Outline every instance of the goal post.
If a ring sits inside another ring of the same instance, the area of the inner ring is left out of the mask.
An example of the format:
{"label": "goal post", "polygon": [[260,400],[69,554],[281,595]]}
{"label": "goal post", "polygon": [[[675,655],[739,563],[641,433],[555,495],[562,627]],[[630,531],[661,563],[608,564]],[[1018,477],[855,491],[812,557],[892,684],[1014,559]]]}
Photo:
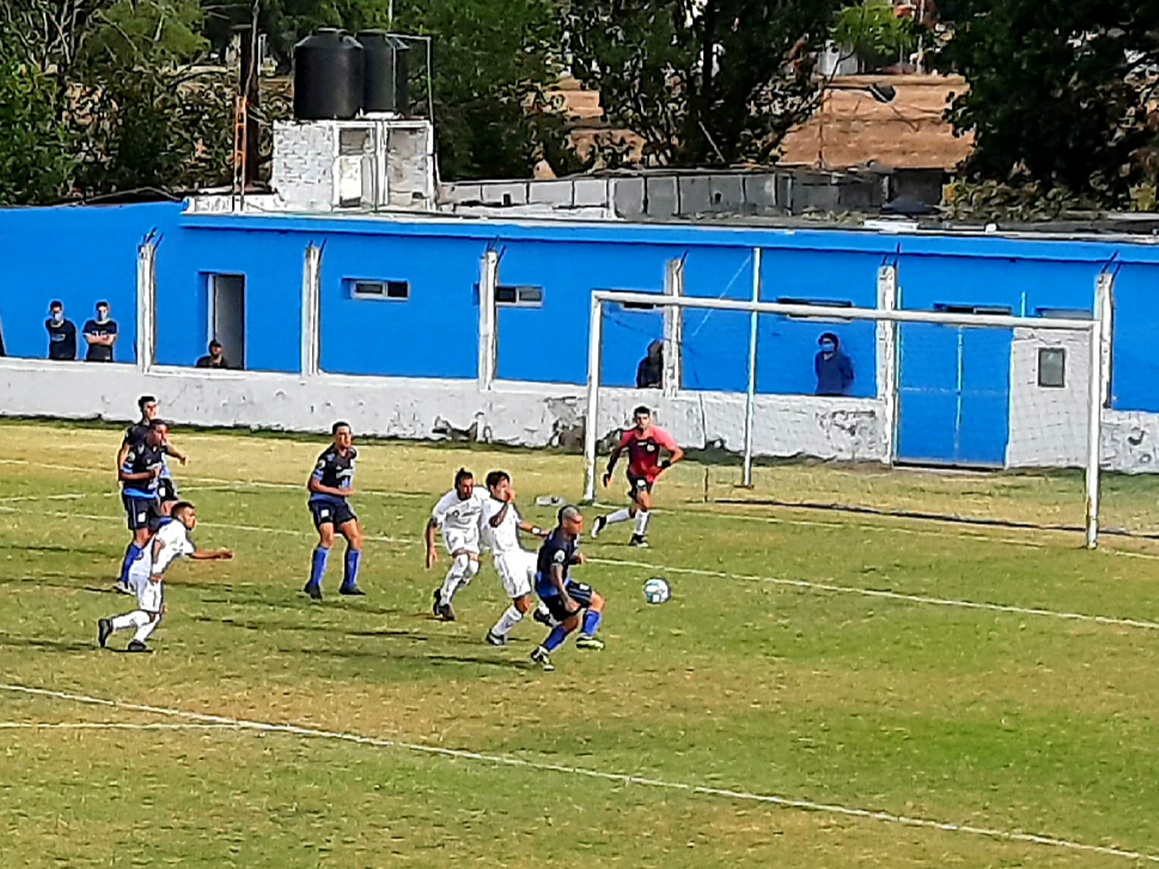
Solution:
{"label": "goal post", "polygon": [[[603,436],[628,420],[612,421],[601,428],[602,354],[605,316],[610,305],[626,309],[664,310],[669,308],[749,314],[746,391],[732,397],[744,403],[743,428],[739,445],[742,462],[742,486],[752,485],[755,405],[769,394],[757,392],[759,325],[761,317],[844,323],[866,321],[878,324],[876,341],[890,357],[885,382],[878,380],[876,400],[883,403],[888,396],[896,408],[899,387],[898,330],[918,325],[952,327],[964,331],[1002,330],[1011,335],[1034,336],[1042,334],[1071,336],[1076,354],[1084,357],[1078,366],[1086,382],[1074,384],[1076,398],[1081,401],[1085,419],[1068,421],[1065,432],[1059,434],[1058,463],[1047,458],[1002,467],[1082,467],[1085,489],[1084,531],[1087,548],[1094,548],[1098,541],[1101,414],[1106,398],[1106,378],[1110,341],[1110,284],[1100,279],[1093,316],[1086,319],[1063,317],[1031,317],[1006,314],[833,306],[760,301],[759,258],[755,260],[752,300],[681,296],[640,292],[594,291],[591,298],[585,428],[585,501],[595,501],[597,449]],[[883,411],[888,445],[880,461],[892,465],[897,458],[898,421]],[[671,397],[702,398],[710,391],[686,389],[683,384],[656,395],[661,405]],[[1037,409],[1048,415],[1055,411],[1048,396]],[[1018,420],[1023,429],[1034,424],[1034,420]],[[1069,438],[1085,438],[1086,444],[1070,443]],[[777,360],[759,359],[760,364],[777,364]],[[666,353],[683,349],[665,347]]]}

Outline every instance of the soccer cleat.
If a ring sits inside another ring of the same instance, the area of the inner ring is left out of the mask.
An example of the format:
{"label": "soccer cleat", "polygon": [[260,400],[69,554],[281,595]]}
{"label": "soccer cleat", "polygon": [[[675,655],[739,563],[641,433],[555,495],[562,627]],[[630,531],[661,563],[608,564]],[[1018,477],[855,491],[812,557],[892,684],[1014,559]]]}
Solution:
{"label": "soccer cleat", "polygon": [[339,591],[340,595],[355,596],[364,596],[367,594],[362,589],[356,586],[342,586]]}
{"label": "soccer cleat", "polygon": [[441,620],[448,622],[452,622],[456,620],[456,616],[451,604],[450,603],[440,605],[438,615]]}
{"label": "soccer cleat", "polygon": [[554,627],[554,621],[548,611],[544,609],[538,608],[533,612],[533,619],[543,625],[549,627]]}
{"label": "soccer cleat", "polygon": [[433,593],[433,603],[432,612],[437,617],[441,617],[442,611],[441,588],[437,587]]}
{"label": "soccer cleat", "polygon": [[582,634],[575,641],[576,648],[580,649],[601,650],[605,648],[605,643],[601,640],[593,636]]}
{"label": "soccer cleat", "polygon": [[151,651],[145,643],[134,639],[129,644],[126,651],[133,653],[148,653]]}
{"label": "soccer cleat", "polygon": [[101,648],[105,648],[109,637],[113,632],[113,627],[110,620],[101,618],[98,622],[98,641]]}
{"label": "soccer cleat", "polygon": [[316,601],[320,601],[323,599],[321,588],[313,582],[309,582],[304,586],[303,590],[310,598]]}
{"label": "soccer cleat", "polygon": [[649,548],[648,542],[645,536],[633,534],[629,542],[629,546],[637,548]]}
{"label": "soccer cleat", "polygon": [[549,653],[542,646],[537,648],[529,655],[532,661],[540,665],[545,672],[550,672],[555,670],[555,666],[551,662]]}
{"label": "soccer cleat", "polygon": [[506,646],[508,641],[506,636],[496,634],[492,631],[489,630],[485,639],[487,643],[493,646]]}
{"label": "soccer cleat", "polygon": [[128,595],[134,594],[134,590],[130,587],[128,583],[122,580],[118,580],[113,586],[113,590],[118,593]]}
{"label": "soccer cleat", "polygon": [[598,516],[595,521],[594,525],[591,532],[591,537],[593,540],[597,539],[604,530],[607,524],[607,518],[604,516]]}

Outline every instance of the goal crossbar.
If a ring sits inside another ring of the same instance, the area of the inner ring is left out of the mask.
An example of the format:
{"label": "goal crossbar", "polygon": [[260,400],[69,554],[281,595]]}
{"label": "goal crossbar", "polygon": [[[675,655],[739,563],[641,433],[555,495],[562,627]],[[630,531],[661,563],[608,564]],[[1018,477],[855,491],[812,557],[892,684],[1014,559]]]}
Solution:
{"label": "goal crossbar", "polygon": [[591,294],[585,436],[585,502],[594,502],[596,490],[596,456],[599,438],[598,422],[603,316],[607,304],[629,305],[649,309],[673,308],[728,311],[751,314],[744,442],[744,484],[751,483],[752,436],[755,396],[757,318],[762,314],[815,319],[928,324],[961,327],[1049,330],[1089,335],[1090,349],[1090,380],[1088,386],[1088,446],[1085,467],[1086,493],[1086,546],[1096,548],[1098,532],[1100,436],[1104,370],[1104,350],[1109,347],[1110,298],[1100,287],[1093,318],[1033,317],[994,314],[810,305],[758,301],[760,286],[759,277],[754,277],[754,300],[664,295],[653,293],[598,290]]}

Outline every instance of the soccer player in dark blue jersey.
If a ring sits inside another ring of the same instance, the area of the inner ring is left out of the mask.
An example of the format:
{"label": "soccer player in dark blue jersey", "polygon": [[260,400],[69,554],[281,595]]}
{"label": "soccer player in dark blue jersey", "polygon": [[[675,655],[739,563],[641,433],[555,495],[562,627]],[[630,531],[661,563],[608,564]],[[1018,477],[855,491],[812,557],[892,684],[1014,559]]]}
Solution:
{"label": "soccer player in dark blue jersey", "polygon": [[563,644],[570,633],[582,626],[580,635],[576,641],[577,648],[599,650],[604,648],[604,642],[595,636],[600,624],[605,603],[604,598],[589,585],[570,579],[569,572],[572,565],[584,564],[584,557],[579,551],[579,542],[583,532],[584,518],[579,509],[573,506],[565,506],[558,512],[559,523],[546,539],[538,554],[536,585],[536,592],[551,614],[559,623],[551,631],[543,643],[532,653],[531,659],[547,671],[555,670],[549,656]]}
{"label": "soccer player in dark blue jersey", "polygon": [[339,593],[346,595],[364,595],[357,583],[364,537],[361,525],[347,499],[356,493],[353,484],[357,451],[352,445],[353,437],[350,425],[345,422],[337,422],[332,426],[333,442],[319,457],[314,470],[308,481],[310,496],[308,504],[320,536],[318,544],[313,553],[310,578],[303,590],[313,599],[322,600],[321,586],[336,531],[347,540],[344,577]]}
{"label": "soccer player in dark blue jersey", "polygon": [[162,448],[169,428],[163,420],[153,419],[140,437],[122,451],[123,459],[118,471],[118,477],[122,487],[122,502],[127,515],[128,527],[133,536],[125,555],[117,590],[126,593],[131,593],[128,581],[129,568],[146,549],[159,513],[158,487],[163,468]]}

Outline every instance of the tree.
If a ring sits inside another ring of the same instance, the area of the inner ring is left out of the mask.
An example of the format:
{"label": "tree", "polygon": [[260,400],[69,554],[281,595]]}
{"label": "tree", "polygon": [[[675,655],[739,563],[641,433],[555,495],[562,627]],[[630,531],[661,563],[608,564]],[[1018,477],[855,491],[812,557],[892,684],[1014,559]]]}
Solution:
{"label": "tree", "polygon": [[1132,187],[1147,179],[1155,136],[1155,116],[1152,109],[1159,66],[1159,2],[1147,0],[941,0],[940,11],[952,34],[939,51],[937,62],[943,69],[959,71],[967,80],[970,90],[953,99],[948,115],[957,133],[973,132],[976,147],[965,168],[978,177],[1001,180],[1022,179],[1094,197],[1109,205],[1124,205]]}
{"label": "tree", "polygon": [[861,59],[876,67],[889,65],[897,62],[917,46],[912,19],[897,16],[892,0],[862,0],[862,2],[847,6],[838,11],[832,34],[833,41],[843,49],[850,49]]}
{"label": "tree", "polygon": [[786,132],[814,111],[819,93],[812,55],[827,38],[839,0],[565,0],[563,11],[566,54],[576,75],[588,85],[597,88],[612,123],[632,128],[646,139],[645,154],[653,162],[682,166],[772,161]]}

